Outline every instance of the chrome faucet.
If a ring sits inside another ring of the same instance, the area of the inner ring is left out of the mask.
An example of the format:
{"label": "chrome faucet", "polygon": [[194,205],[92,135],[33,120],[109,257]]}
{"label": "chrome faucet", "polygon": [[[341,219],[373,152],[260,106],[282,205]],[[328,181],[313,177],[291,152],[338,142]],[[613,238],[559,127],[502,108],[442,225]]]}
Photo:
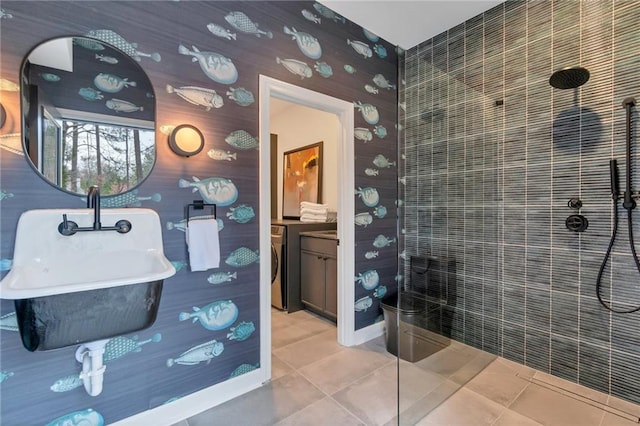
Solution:
{"label": "chrome faucet", "polygon": [[94,217],[93,230],[101,230],[102,226],[100,216],[100,191],[98,186],[94,185],[89,188],[87,195],[87,208],[93,208],[94,212]]}

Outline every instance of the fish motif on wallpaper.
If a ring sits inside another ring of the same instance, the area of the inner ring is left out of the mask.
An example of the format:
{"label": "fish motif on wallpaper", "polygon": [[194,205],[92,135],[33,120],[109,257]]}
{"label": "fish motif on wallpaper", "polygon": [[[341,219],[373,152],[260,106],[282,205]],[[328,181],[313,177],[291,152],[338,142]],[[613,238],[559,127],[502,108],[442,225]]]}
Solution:
{"label": "fish motif on wallpaper", "polygon": [[378,87],[389,90],[395,90],[396,86],[392,84],[381,74],[376,74],[373,78],[372,80]]}
{"label": "fish motif on wallpaper", "polygon": [[381,234],[375,238],[373,242],[373,246],[377,248],[383,248],[388,246],[396,242],[396,238],[395,237],[389,238]]}
{"label": "fish motif on wallpaper", "polygon": [[356,73],[356,69],[351,65],[347,64],[346,63],[343,67],[346,72],[350,74],[354,74]]}
{"label": "fish motif on wallpaper", "polygon": [[21,90],[20,89],[19,85],[10,80],[4,78],[0,78],[0,91],[16,92]]}
{"label": "fish motif on wallpaper", "polygon": [[94,40],[85,39],[79,38],[74,38],[73,40],[73,44],[81,47],[88,50],[95,51],[101,51],[105,49],[104,45]]}
{"label": "fish motif on wallpaper", "polygon": [[370,41],[375,43],[376,42],[379,40],[379,36],[374,33],[363,28],[363,33],[366,38]]}
{"label": "fish motif on wallpaper", "polygon": [[141,61],[142,57],[146,57],[151,59],[156,62],[161,62],[161,55],[158,53],[145,53],[138,50],[137,43],[130,43],[117,33],[111,30],[103,29],[98,30],[92,30],[85,34],[86,35],[97,39],[107,43],[123,51],[123,52],[137,61]]}
{"label": "fish motif on wallpaper", "polygon": [[222,284],[226,282],[230,282],[235,279],[237,279],[237,272],[217,272],[210,275],[207,279],[208,282],[215,285]]}
{"label": "fish motif on wallpaper", "polygon": [[227,335],[228,340],[235,340],[239,342],[246,340],[255,332],[255,326],[253,322],[243,322],[234,327],[230,327],[230,331]]}
{"label": "fish motif on wallpaper", "polygon": [[388,54],[386,49],[383,45],[377,44],[375,44],[373,48],[373,50],[379,58],[383,58],[387,57]]}
{"label": "fish motif on wallpaper", "polygon": [[383,155],[379,154],[374,157],[373,164],[380,168],[389,168],[393,166],[396,166],[396,161],[392,162]]}
{"label": "fish motif on wallpaper", "polygon": [[14,372],[6,371],[0,371],[0,383],[4,382],[6,380],[10,377],[14,376],[15,373]]}
{"label": "fish motif on wallpaper", "polygon": [[224,350],[224,344],[215,340],[209,341],[193,347],[184,352],[178,357],[174,359],[171,358],[167,360],[166,367],[171,367],[176,364],[185,365],[196,365],[202,362],[210,363],[213,358],[220,355]]}
{"label": "fish motif on wallpaper", "polygon": [[210,149],[207,153],[207,154],[211,159],[221,161],[230,161],[237,160],[237,153],[233,153],[229,151],[226,151],[218,149]]}
{"label": "fish motif on wallpaper", "polygon": [[[14,311],[0,316],[0,329],[3,330],[16,332],[19,331],[17,320],[16,312]],[[7,268],[2,270],[8,270]],[[7,259],[1,259],[4,260],[9,260]],[[9,268],[10,270],[10,265]]]}
{"label": "fish motif on wallpaper", "polygon": [[356,301],[354,305],[355,311],[360,312],[367,311],[367,309],[371,307],[373,303],[372,297],[368,296],[364,296],[366,297],[361,298]]}
{"label": "fish motif on wallpaper", "polygon": [[10,198],[14,197],[14,194],[10,192],[8,192],[4,190],[0,190],[0,201]]}
{"label": "fish motif on wallpaper", "polygon": [[238,78],[238,72],[232,60],[218,53],[214,52],[200,51],[196,46],[192,46],[192,51],[180,43],[178,51],[181,55],[193,56],[192,61],[194,62],[198,62],[204,74],[212,80],[222,84],[232,84],[236,82]]}
{"label": "fish motif on wallpaper", "polygon": [[50,390],[57,393],[67,392],[77,388],[83,385],[83,380],[81,379],[79,374],[73,374],[61,378],[55,381],[51,387],[50,385]]}
{"label": "fish motif on wallpaper", "polygon": [[214,23],[211,23],[207,24],[207,29],[215,36],[229,40],[236,40],[237,38],[236,34],[231,32],[231,31],[221,26]]}
{"label": "fish motif on wallpaper", "polygon": [[95,59],[100,60],[98,61],[104,62],[109,64],[114,65],[119,63],[119,60],[113,57],[99,54],[96,53],[95,55]]}
{"label": "fish motif on wallpaper", "polygon": [[[186,232],[187,222],[186,224],[186,219],[183,219],[177,222],[167,221],[166,226],[167,230],[171,230],[175,229],[179,231]],[[221,218],[217,218],[216,221],[218,226],[218,230],[219,232],[223,230],[224,228],[224,223]]]}
{"label": "fish motif on wallpaper", "polygon": [[105,351],[103,357],[104,362],[112,361],[133,352],[138,352],[142,351],[142,346],[149,343],[156,343],[161,341],[162,337],[160,333],[156,333],[149,339],[138,341],[138,337],[137,335],[130,338],[124,336],[120,336],[109,339],[105,346]]}
{"label": "fish motif on wallpaper", "polygon": [[309,21],[318,24],[322,23],[321,22],[321,18],[316,15],[308,10],[304,8],[301,12],[302,16]]}
{"label": "fish motif on wallpaper", "polygon": [[239,313],[237,306],[230,300],[223,300],[210,303],[202,308],[193,307],[193,313],[181,312],[179,315],[179,321],[183,321],[191,319],[193,323],[199,321],[202,326],[206,329],[213,331],[221,330],[230,326],[236,321]]}
{"label": "fish motif on wallpaper", "polygon": [[375,208],[373,212],[374,216],[381,219],[385,217],[387,214],[387,208],[384,206],[380,205]]}
{"label": "fish motif on wallpaper", "polygon": [[238,191],[236,186],[230,179],[222,177],[212,177],[201,180],[193,175],[193,181],[191,182],[184,179],[179,179],[178,186],[181,188],[185,188],[192,187],[194,192],[198,191],[203,199],[206,203],[212,203],[222,207],[233,204],[238,198]]}
{"label": "fish motif on wallpaper", "polygon": [[259,250],[252,251],[252,250],[246,247],[239,247],[230,254],[225,261],[225,263],[231,266],[238,267],[243,267],[259,261]]}
{"label": "fish motif on wallpaper", "polygon": [[331,66],[325,62],[316,62],[315,66],[314,64],[314,69],[324,78],[330,78],[333,74],[333,70]]}
{"label": "fish motif on wallpaper", "polygon": [[367,92],[371,94],[377,94],[379,93],[379,89],[369,84],[366,84],[364,87]]}
{"label": "fish motif on wallpaper", "polygon": [[295,40],[301,52],[306,56],[312,59],[319,59],[322,55],[322,49],[320,44],[316,38],[310,34],[301,31],[297,31],[294,27],[290,28],[286,26],[284,26],[283,30],[286,35],[291,35],[293,41]]}
{"label": "fish motif on wallpaper", "polygon": [[255,364],[255,365],[244,363],[239,366],[230,374],[230,378],[232,378],[237,377],[255,370],[259,368],[259,364]]}
{"label": "fish motif on wallpaper", "polygon": [[228,218],[242,224],[248,223],[252,219],[256,216],[253,207],[248,205],[242,204],[236,207],[230,207],[230,211],[226,213],[227,218]]}
{"label": "fish motif on wallpaper", "polygon": [[383,298],[387,293],[388,292],[387,287],[383,285],[378,287],[374,290],[373,296],[379,299]]}
{"label": "fish motif on wallpaper", "polygon": [[5,9],[0,8],[0,19],[9,19],[13,18],[13,15],[5,10]]}
{"label": "fish motif on wallpaper", "polygon": [[184,86],[177,88],[167,84],[166,89],[167,93],[171,94],[174,93],[186,101],[194,105],[204,106],[207,112],[214,108],[221,108],[224,104],[223,98],[217,94],[215,90],[193,86]]}
{"label": "fish motif on wallpaper", "polygon": [[361,140],[365,142],[371,141],[373,139],[373,135],[371,131],[368,129],[359,127],[354,129],[354,137],[359,140]]}
{"label": "fish motif on wallpaper", "polygon": [[116,112],[122,112],[129,113],[138,111],[142,111],[145,109],[141,106],[137,106],[130,102],[123,100],[113,98],[110,100],[106,101],[106,107]]}
{"label": "fish motif on wallpaper", "polygon": [[[104,208],[134,207],[138,207],[142,205],[142,201],[149,201],[160,202],[162,198],[161,193],[155,193],[149,196],[139,196],[137,188],[133,190],[119,194],[101,197],[100,206]],[[86,197],[78,197],[86,205]]]}
{"label": "fish motif on wallpaper", "polygon": [[387,130],[384,126],[380,125],[376,125],[374,128],[374,134],[380,138],[385,138],[387,135]]}
{"label": "fish motif on wallpaper", "polygon": [[281,59],[278,57],[276,57],[276,63],[283,65],[283,67],[292,73],[301,77],[301,79],[307,78],[311,77],[313,73],[310,67],[304,62],[293,59]]}
{"label": "fish motif on wallpaper", "polygon": [[173,265],[176,270],[176,272],[178,272],[183,269],[187,266],[187,263],[184,261],[171,261],[170,263]]}
{"label": "fish motif on wallpaper", "polygon": [[247,131],[243,130],[237,130],[232,132],[225,138],[225,142],[234,147],[238,149],[244,150],[257,149],[259,145],[258,139],[250,135]]}
{"label": "fish motif on wallpaper", "polygon": [[404,185],[406,185],[406,181],[407,177],[405,176],[398,178],[398,182]]}
{"label": "fish motif on wallpaper", "polygon": [[366,227],[373,222],[373,217],[367,212],[363,213],[360,213],[355,215],[354,220],[355,225],[360,226]]}
{"label": "fish motif on wallpaper", "polygon": [[116,75],[108,73],[99,73],[94,79],[94,85],[100,90],[104,92],[111,93],[116,93],[129,86],[136,87],[137,83],[134,81],[129,81],[128,78],[122,78]]}
{"label": "fish motif on wallpaper", "polygon": [[233,11],[226,15],[224,19],[233,27],[237,30],[245,33],[254,35],[259,38],[263,35],[270,39],[273,38],[273,33],[270,31],[264,31],[259,28],[259,24],[252,21],[245,13],[238,11]]}
{"label": "fish motif on wallpaper", "polygon": [[100,91],[96,90],[91,87],[83,87],[78,90],[78,95],[82,97],[84,99],[88,101],[94,101],[101,100],[104,98],[104,94],[103,96]]}
{"label": "fish motif on wallpaper", "polygon": [[379,256],[379,252],[377,251],[367,251],[364,255],[365,259],[370,260],[375,258]]}
{"label": "fish motif on wallpaper", "polygon": [[43,80],[50,82],[59,82],[61,79],[61,77],[56,74],[52,73],[41,73],[40,75]]}
{"label": "fish motif on wallpaper", "polygon": [[380,278],[377,270],[373,269],[374,270],[368,270],[363,273],[359,273],[357,277],[355,277],[355,283],[358,284],[358,283],[362,285],[364,289],[369,290],[376,288],[379,284]]}
{"label": "fish motif on wallpaper", "polygon": [[371,47],[367,44],[363,42],[359,41],[353,41],[349,39],[347,39],[347,44],[351,46],[357,53],[362,55],[364,58],[368,58],[372,57],[373,53]]}
{"label": "fish motif on wallpaper", "polygon": [[48,423],[44,426],[104,426],[104,417],[98,412],[89,408],[90,409],[76,411],[63,415]]}
{"label": "fish motif on wallpaper", "polygon": [[377,108],[373,105],[368,103],[363,103],[359,101],[354,101],[353,103],[355,108],[360,111],[363,118],[368,124],[377,124],[380,118]]}
{"label": "fish motif on wallpaper", "polygon": [[255,99],[253,93],[243,87],[236,88],[230,87],[226,93],[228,97],[237,103],[238,105],[246,107],[254,103]]}
{"label": "fish motif on wallpaper", "polygon": [[366,168],[364,171],[365,175],[370,176],[377,176],[379,175],[379,171],[378,169],[370,168]]}
{"label": "fish motif on wallpaper", "polygon": [[340,22],[344,24],[346,22],[345,18],[337,14],[330,9],[325,6],[321,4],[316,2],[313,6],[316,10],[321,15],[326,18],[332,20],[337,23]]}
{"label": "fish motif on wallpaper", "polygon": [[368,207],[375,207],[379,203],[380,199],[379,194],[376,188],[368,187],[363,188],[359,187],[355,192],[356,195],[360,197],[364,205]]}

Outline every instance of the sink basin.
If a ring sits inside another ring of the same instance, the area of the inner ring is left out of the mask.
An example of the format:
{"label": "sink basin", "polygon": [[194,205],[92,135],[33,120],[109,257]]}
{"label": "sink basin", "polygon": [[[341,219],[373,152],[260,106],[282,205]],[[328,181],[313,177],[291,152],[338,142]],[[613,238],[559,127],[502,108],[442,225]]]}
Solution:
{"label": "sink basin", "polygon": [[131,231],[125,234],[112,231],[79,232],[70,236],[61,235],[57,230],[64,214],[81,227],[93,226],[93,209],[48,209],[27,211],[22,214],[17,227],[12,268],[0,284],[0,299],[22,299],[105,288],[165,279],[175,274],[175,269],[164,255],[160,221],[156,212],[150,209],[120,208],[122,209],[102,209],[101,220],[103,226],[109,226],[122,219],[127,219],[132,223]]}
{"label": "sink basin", "polygon": [[80,227],[92,227],[94,213],[92,209],[54,209],[32,210],[23,213],[18,222],[12,267],[0,284],[0,298],[15,300],[16,314],[23,343],[28,350],[47,350],[107,338],[147,328],[155,321],[164,279],[175,274],[175,269],[163,254],[162,229],[157,213],[149,209],[102,209],[101,220],[103,227],[111,226],[120,220],[128,220],[132,226],[129,232],[121,233],[111,230],[80,232],[66,236],[57,231],[64,215]]}

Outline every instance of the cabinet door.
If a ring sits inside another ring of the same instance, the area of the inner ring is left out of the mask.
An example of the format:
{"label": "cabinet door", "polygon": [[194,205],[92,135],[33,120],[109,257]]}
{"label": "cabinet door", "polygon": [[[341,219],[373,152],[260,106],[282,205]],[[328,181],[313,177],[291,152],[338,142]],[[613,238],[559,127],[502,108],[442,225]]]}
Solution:
{"label": "cabinet door", "polygon": [[337,320],[337,309],[338,311],[337,302],[337,258],[325,257],[325,312]]}
{"label": "cabinet door", "polygon": [[325,288],[324,284],[325,276],[325,262],[323,256],[302,250],[300,255],[301,277],[301,296],[302,302],[320,311],[324,311],[325,295]]}

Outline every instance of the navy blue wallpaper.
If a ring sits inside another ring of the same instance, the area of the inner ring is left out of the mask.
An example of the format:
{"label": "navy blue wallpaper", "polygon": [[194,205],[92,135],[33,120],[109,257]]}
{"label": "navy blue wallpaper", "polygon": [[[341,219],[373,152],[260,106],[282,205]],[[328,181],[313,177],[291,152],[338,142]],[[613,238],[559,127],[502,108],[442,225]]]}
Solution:
{"label": "navy blue wallpaper", "polygon": [[[83,198],[65,193],[44,182],[29,165],[21,150],[19,72],[21,61],[31,48],[45,40],[63,35],[88,35],[114,45],[138,61],[151,80],[156,97],[157,161],[149,178],[127,195],[102,199],[104,207],[140,206],[157,210],[163,223],[165,252],[179,272],[165,282],[158,319],[151,328],[132,335],[115,337],[107,344],[105,387],[99,397],[89,397],[76,379],[81,366],[74,359],[75,346],[48,352],[29,353],[23,348],[16,332],[13,302],[0,300],[0,415],[3,425],[58,424],[73,418],[94,425],[114,422],[224,381],[259,367],[259,262],[269,255],[259,253],[258,200],[258,75],[262,74],[355,103],[355,143],[356,265],[354,312],[358,330],[380,320],[379,298],[394,285],[397,271],[396,209],[397,195],[396,121],[397,111],[397,54],[393,46],[315,2],[136,2],[37,2],[3,1],[0,13],[1,56],[0,75],[1,100],[8,117],[0,133],[0,277],[10,269],[17,219],[24,210],[40,208],[82,208]],[[184,206],[195,199],[218,203],[221,255],[220,269],[190,273],[184,235]],[[206,148],[196,157],[182,158],[170,151],[165,138],[171,127],[184,123],[194,124],[205,134]],[[209,321],[202,311],[219,307],[230,315]]]}

